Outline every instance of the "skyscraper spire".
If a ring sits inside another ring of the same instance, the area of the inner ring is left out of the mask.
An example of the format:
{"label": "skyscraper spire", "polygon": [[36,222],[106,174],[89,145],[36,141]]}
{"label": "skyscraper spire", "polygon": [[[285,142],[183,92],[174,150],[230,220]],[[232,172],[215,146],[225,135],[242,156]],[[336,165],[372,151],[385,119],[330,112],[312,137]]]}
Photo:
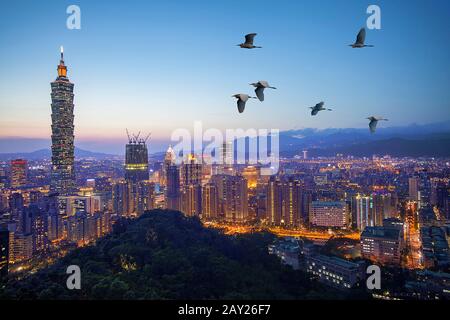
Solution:
{"label": "skyscraper spire", "polygon": [[57,68],[58,74],[58,78],[64,77],[63,78],[67,77],[67,68],[64,64],[63,50],[63,46],[61,46],[60,49],[61,57],[60,62]]}

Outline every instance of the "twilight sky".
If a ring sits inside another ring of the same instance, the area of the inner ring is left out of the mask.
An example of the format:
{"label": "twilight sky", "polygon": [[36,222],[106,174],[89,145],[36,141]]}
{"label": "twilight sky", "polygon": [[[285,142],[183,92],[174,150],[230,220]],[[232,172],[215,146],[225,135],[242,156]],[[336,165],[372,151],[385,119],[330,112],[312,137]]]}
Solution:
{"label": "twilight sky", "polygon": [[[450,0],[390,1],[236,0],[62,1],[18,1],[3,3],[0,16],[0,138],[17,137],[48,139],[50,135],[50,82],[55,79],[60,45],[64,45],[69,78],[75,85],[75,123],[76,145],[100,151],[111,151],[126,142],[125,130],[151,132],[155,143],[168,140],[172,131],[177,128],[192,129],[195,120],[203,121],[203,128],[265,128],[290,129],[295,128],[362,127],[367,125],[366,117],[373,114],[388,117],[392,126],[434,122],[450,119],[449,103],[450,63]],[[382,15],[381,30],[368,30],[366,42],[376,47],[359,50],[348,47],[367,19],[366,8],[371,4],[380,5]],[[248,83],[264,79],[279,89],[266,92],[266,102],[250,101],[244,113],[238,115],[232,93],[254,93]],[[75,3],[81,7],[81,30],[66,29],[66,7]],[[263,49],[247,50],[236,47],[243,39],[244,34],[257,31],[256,43]],[[307,108],[322,100],[335,111],[311,117]]]}

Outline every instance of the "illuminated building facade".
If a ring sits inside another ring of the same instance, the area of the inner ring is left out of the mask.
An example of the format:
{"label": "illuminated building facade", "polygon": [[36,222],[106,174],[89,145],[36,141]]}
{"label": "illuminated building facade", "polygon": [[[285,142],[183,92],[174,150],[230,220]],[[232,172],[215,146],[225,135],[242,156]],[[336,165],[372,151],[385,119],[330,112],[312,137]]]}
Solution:
{"label": "illuminated building facade", "polygon": [[140,181],[149,180],[148,153],[147,145],[146,144],[146,140],[135,137],[130,139],[128,144],[126,145],[125,162],[125,179],[133,183],[136,183]]}
{"label": "illuminated building facade", "polygon": [[28,260],[32,258],[33,252],[33,238],[32,234],[12,233],[10,235],[10,252],[9,263],[15,263]]}
{"label": "illuminated building facade", "polygon": [[259,168],[258,168],[254,166],[247,166],[249,167],[245,167],[242,171],[242,176],[247,180],[248,186],[249,189],[253,189],[257,187],[257,184],[259,176]]}
{"label": "illuminated building facade", "polygon": [[401,259],[401,245],[402,243],[401,228],[393,228],[376,226],[374,227],[366,227],[361,234],[360,243],[361,241],[361,251],[362,257],[383,264],[399,264]]}
{"label": "illuminated building facade", "polygon": [[182,186],[193,185],[201,184],[202,182],[202,165],[193,154],[189,154],[191,155],[188,155],[187,160],[183,163],[181,173],[182,177],[181,182]]}
{"label": "illuminated building facade", "polygon": [[173,210],[180,210],[180,176],[179,169],[176,165],[172,164],[172,165],[168,166],[166,172],[166,180],[167,184],[166,188],[165,193],[166,208]]}
{"label": "illuminated building facade", "polygon": [[11,161],[11,187],[13,188],[17,188],[25,186],[27,182],[27,161],[22,159],[16,159]]}
{"label": "illuminated building facade", "polygon": [[218,191],[217,186],[213,183],[207,183],[202,189],[202,217],[209,219],[214,219],[218,218],[219,214],[219,204]]}
{"label": "illuminated building facade", "polygon": [[236,222],[240,223],[248,221],[248,194],[247,183],[246,179],[240,176],[231,176],[226,175],[224,181],[224,188],[223,190],[224,194],[223,205],[225,220],[229,222]]}
{"label": "illuminated building facade", "polygon": [[74,161],[74,107],[73,100],[74,96],[73,92],[74,84],[70,82],[67,76],[67,68],[64,64],[63,53],[61,49],[61,58],[60,63],[57,68],[58,76],[56,80],[51,83],[52,115],[51,114],[52,123],[51,127],[52,131],[51,140],[52,138],[52,160],[51,183],[51,190],[59,193],[65,195],[72,193],[75,188]]}
{"label": "illuminated building facade", "polygon": [[312,201],[310,205],[309,217],[309,221],[312,226],[320,227],[341,228],[347,228],[349,225],[349,212],[348,207],[346,203],[342,201]]}
{"label": "illuminated building facade", "polygon": [[138,215],[142,215],[145,211],[150,210],[155,208],[155,183],[148,181],[142,181],[137,184],[137,188],[135,206],[135,210]]}
{"label": "illuminated building facade", "polygon": [[301,182],[297,180],[289,178],[287,179],[282,179],[278,177],[272,177],[269,181],[267,187],[267,217],[270,224],[278,226],[287,226],[292,227],[301,225],[302,221],[302,193]]}
{"label": "illuminated building facade", "polygon": [[132,194],[132,188],[131,183],[124,180],[121,180],[112,185],[112,204],[114,212],[121,216],[125,216],[130,215],[133,211],[134,206]]}
{"label": "illuminated building facade", "polygon": [[169,169],[170,166],[175,164],[175,155],[174,151],[170,145],[166,152],[163,163],[162,168],[162,173],[160,181],[160,183],[162,186],[166,186],[167,184],[167,173]]}
{"label": "illuminated building facade", "polygon": [[189,184],[191,185],[186,185],[182,187],[181,200],[181,211],[187,216],[200,216],[202,212],[202,189],[201,185],[197,184]]}

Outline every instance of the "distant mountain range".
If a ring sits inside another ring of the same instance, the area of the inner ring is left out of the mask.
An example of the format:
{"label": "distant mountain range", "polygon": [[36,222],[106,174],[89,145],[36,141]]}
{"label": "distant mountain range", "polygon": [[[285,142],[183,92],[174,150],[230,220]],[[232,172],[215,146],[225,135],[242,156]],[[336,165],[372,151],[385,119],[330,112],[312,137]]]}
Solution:
{"label": "distant mountain range", "polygon": [[[29,160],[51,159],[51,149],[40,149],[32,152],[12,153],[0,153],[0,160],[4,161],[8,161],[8,160],[21,158]],[[89,151],[85,150],[75,147],[75,158],[87,158],[104,159],[117,157],[119,156]]]}
{"label": "distant mountain range", "polygon": [[371,134],[368,129],[326,129],[322,130],[308,129],[293,130],[280,133],[280,153],[285,156],[292,156],[301,153],[302,150],[308,150],[311,156],[329,156],[337,153],[341,153],[345,155],[364,156],[380,155],[405,156],[417,157],[421,156],[450,157],[450,122],[444,122],[430,125],[414,125],[403,127],[392,127],[384,128],[380,127],[375,134]]}
{"label": "distant mountain range", "polygon": [[[301,154],[303,150],[308,150],[310,156],[330,156],[340,153],[346,155],[362,156],[383,155],[421,157],[419,156],[450,157],[450,121],[445,122],[422,125],[415,124],[401,127],[384,127],[380,125],[375,134],[371,134],[368,128],[339,128],[317,129],[308,128],[284,131],[280,132],[279,151],[282,156],[290,157]],[[50,158],[50,149],[41,149],[32,152],[0,153],[0,160],[7,160],[15,158],[37,159]],[[88,151],[76,147],[75,152],[77,158],[91,158],[104,159],[118,156],[110,154]],[[26,139],[8,140],[3,137],[0,141],[0,152],[3,146],[17,141],[26,151]],[[162,160],[165,152],[158,152],[150,155],[152,160]]]}

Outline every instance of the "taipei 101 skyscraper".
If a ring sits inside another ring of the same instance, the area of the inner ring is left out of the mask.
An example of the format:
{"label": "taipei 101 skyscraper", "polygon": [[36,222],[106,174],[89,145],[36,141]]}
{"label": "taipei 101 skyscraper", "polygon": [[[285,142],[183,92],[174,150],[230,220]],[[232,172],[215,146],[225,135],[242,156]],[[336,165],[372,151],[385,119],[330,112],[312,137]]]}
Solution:
{"label": "taipei 101 skyscraper", "polygon": [[67,195],[75,191],[74,159],[74,107],[73,100],[74,96],[73,92],[74,84],[70,82],[67,76],[67,68],[64,63],[63,50],[61,46],[61,59],[57,69],[58,76],[56,80],[51,83],[51,97],[52,101],[51,105],[52,113],[51,115],[52,123],[51,127],[52,131],[51,141],[52,139],[52,159],[51,182],[50,187],[51,191],[57,192],[61,195]]}

